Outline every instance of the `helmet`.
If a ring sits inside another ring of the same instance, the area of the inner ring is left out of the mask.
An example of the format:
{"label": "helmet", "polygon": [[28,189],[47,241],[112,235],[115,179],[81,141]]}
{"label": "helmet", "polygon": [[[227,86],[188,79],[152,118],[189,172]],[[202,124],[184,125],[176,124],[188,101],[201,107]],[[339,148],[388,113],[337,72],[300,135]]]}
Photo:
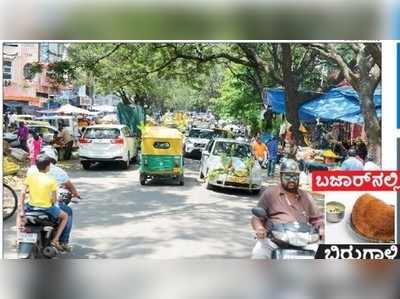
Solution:
{"label": "helmet", "polygon": [[298,189],[299,185],[300,170],[298,164],[295,160],[291,159],[287,159],[282,162],[280,169],[280,176],[281,184],[284,190],[285,190],[292,193],[296,193]]}
{"label": "helmet", "polygon": [[300,172],[299,166],[297,162],[295,160],[291,159],[285,159],[282,163],[280,169],[280,173],[284,172],[297,173],[299,174]]}
{"label": "helmet", "polygon": [[52,163],[54,164],[56,163],[58,159],[57,154],[55,149],[51,147],[44,147],[41,152],[41,154],[46,154],[49,158],[53,160]]}

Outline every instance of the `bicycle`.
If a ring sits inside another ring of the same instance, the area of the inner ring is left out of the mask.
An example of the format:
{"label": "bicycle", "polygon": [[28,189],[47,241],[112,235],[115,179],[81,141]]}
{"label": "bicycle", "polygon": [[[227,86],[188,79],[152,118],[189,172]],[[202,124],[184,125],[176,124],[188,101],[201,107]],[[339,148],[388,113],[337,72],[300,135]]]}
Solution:
{"label": "bicycle", "polygon": [[18,200],[16,192],[9,186],[7,184],[3,183],[3,220],[5,220],[9,218],[16,212],[18,203]]}
{"label": "bicycle", "polygon": [[9,184],[13,185],[14,184],[12,175],[17,174],[20,168],[17,164],[13,163],[8,157],[4,157],[3,162],[3,176],[4,174],[3,181],[3,221],[9,218],[16,212],[18,203],[18,198],[16,193],[14,189],[9,186]]}

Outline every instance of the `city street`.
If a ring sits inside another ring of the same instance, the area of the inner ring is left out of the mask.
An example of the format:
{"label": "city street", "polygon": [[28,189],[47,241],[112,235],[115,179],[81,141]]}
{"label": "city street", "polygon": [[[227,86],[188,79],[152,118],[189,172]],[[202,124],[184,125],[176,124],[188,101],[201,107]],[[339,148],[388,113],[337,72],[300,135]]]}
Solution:
{"label": "city street", "polygon": [[[88,171],[82,170],[77,160],[65,165],[66,169],[82,195],[80,204],[72,204],[74,212],[74,226],[71,243],[74,249],[71,253],[65,254],[60,258],[142,258],[163,259],[186,258],[249,258],[254,241],[249,222],[251,215],[250,209],[257,204],[259,195],[251,196],[245,192],[220,190],[208,191],[198,178],[199,161],[185,159],[185,186],[163,182],[151,182],[145,186],[140,185],[139,180],[138,165],[131,165],[129,170],[120,170],[117,165],[95,165]],[[15,239],[15,218],[7,220],[4,224],[4,258],[16,258]]]}

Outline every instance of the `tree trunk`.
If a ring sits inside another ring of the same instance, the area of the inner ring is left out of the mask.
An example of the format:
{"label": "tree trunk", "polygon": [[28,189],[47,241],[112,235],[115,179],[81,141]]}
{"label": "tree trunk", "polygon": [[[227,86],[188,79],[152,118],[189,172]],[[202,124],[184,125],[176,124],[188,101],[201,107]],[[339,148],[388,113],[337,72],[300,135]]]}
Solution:
{"label": "tree trunk", "polygon": [[362,48],[359,53],[357,64],[359,68],[360,74],[359,84],[358,85],[359,89],[357,90],[355,85],[354,87],[358,92],[361,110],[364,120],[364,124],[367,140],[368,151],[374,153],[379,164],[381,163],[381,124],[377,116],[374,100],[374,93],[380,77],[380,70],[378,74],[373,73],[373,69],[369,65],[369,56],[366,49]]}
{"label": "tree trunk", "polygon": [[362,114],[364,118],[364,127],[368,142],[368,151],[374,153],[377,159],[378,164],[382,163],[381,162],[381,124],[377,117],[374,100],[374,91],[369,84],[365,82],[361,82],[360,86],[359,95]]}
{"label": "tree trunk", "polygon": [[300,106],[303,101],[297,91],[297,87],[292,69],[292,55],[291,51],[290,44],[285,43],[281,44],[282,50],[282,62],[283,80],[283,84],[285,91],[285,107],[287,119],[292,126],[291,128],[295,144],[297,145],[304,146],[304,139],[299,129],[300,125],[300,121],[298,115],[298,111]]}

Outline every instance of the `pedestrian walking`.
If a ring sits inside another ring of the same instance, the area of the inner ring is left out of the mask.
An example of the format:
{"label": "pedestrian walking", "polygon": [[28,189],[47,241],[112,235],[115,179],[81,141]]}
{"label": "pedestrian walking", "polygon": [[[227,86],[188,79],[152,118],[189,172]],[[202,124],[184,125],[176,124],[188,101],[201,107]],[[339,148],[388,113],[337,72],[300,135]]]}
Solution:
{"label": "pedestrian walking", "polygon": [[17,133],[17,137],[20,144],[20,147],[25,151],[29,153],[29,150],[27,146],[27,142],[29,134],[29,130],[28,129],[25,125],[24,122],[20,122],[19,125],[19,127]]}
{"label": "pedestrian walking", "polygon": [[278,141],[275,135],[274,137],[273,135],[272,139],[271,139],[267,142],[268,156],[267,170],[268,170],[267,174],[269,177],[273,177],[275,174],[275,166],[277,162],[278,156]]}
{"label": "pedestrian walking", "polygon": [[37,134],[35,132],[33,133],[32,134],[32,138],[30,139],[29,146],[29,155],[31,163],[31,165],[36,165],[36,161],[38,156],[40,153],[43,141],[41,137]]}
{"label": "pedestrian walking", "polygon": [[63,144],[64,148],[64,160],[70,160],[71,158],[73,143],[73,139],[71,134],[66,126],[60,125],[59,128],[60,132],[60,136],[62,139]]}

